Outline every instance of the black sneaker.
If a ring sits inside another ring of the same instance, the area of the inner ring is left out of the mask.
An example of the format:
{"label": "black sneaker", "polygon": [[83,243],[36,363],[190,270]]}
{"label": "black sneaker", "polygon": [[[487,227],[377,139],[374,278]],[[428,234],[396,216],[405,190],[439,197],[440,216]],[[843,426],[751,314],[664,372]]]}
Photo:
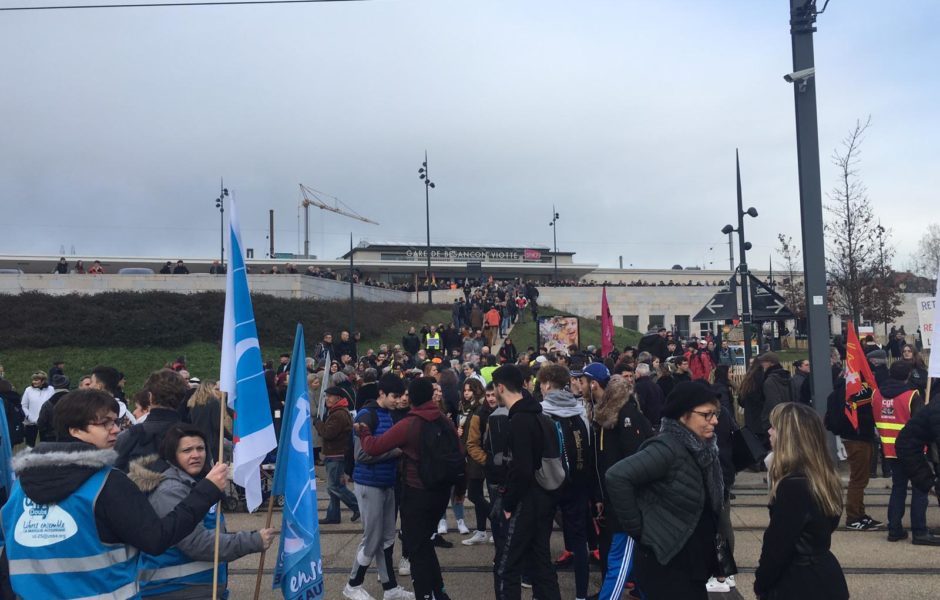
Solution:
{"label": "black sneaker", "polygon": [[863,531],[868,531],[872,530],[877,529],[877,526],[872,525],[870,522],[863,518],[846,523],[846,528],[850,530]]}
{"label": "black sneaker", "polygon": [[446,548],[452,548],[454,543],[449,542],[442,536],[436,535],[433,540],[433,544],[435,547]]}
{"label": "black sneaker", "polygon": [[862,519],[862,520],[867,522],[872,528],[879,528],[883,526],[883,522],[875,520],[866,514]]}
{"label": "black sneaker", "polygon": [[359,511],[355,511],[350,518],[351,523],[352,522],[356,522],[360,519],[361,515]]}
{"label": "black sneaker", "polygon": [[928,532],[923,534],[917,534],[912,536],[912,544],[919,545],[940,546],[940,536],[933,535]]}

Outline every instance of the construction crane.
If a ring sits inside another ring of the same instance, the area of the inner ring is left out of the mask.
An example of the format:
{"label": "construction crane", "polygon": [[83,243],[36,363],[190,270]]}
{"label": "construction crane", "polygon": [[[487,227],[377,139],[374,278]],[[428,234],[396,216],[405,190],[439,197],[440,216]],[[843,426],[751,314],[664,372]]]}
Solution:
{"label": "construction crane", "polygon": [[[363,216],[354,211],[347,205],[335,197],[313,189],[301,183],[299,185],[302,197],[301,205],[304,209],[304,231],[305,235],[304,242],[304,258],[310,258],[309,245],[309,207],[312,206],[367,223],[378,225],[380,224]],[[321,198],[328,198],[332,200],[332,205],[326,202]],[[345,208],[339,208],[341,204]]]}

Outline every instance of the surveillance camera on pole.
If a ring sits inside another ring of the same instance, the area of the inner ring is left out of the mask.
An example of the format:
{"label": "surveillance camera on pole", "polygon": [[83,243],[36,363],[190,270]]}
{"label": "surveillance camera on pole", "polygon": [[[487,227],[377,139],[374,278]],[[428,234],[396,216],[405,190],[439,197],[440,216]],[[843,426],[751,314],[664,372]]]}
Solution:
{"label": "surveillance camera on pole", "polygon": [[806,90],[807,81],[815,76],[815,67],[808,68],[796,71],[783,76],[784,80],[789,83],[797,83],[799,91],[802,92]]}

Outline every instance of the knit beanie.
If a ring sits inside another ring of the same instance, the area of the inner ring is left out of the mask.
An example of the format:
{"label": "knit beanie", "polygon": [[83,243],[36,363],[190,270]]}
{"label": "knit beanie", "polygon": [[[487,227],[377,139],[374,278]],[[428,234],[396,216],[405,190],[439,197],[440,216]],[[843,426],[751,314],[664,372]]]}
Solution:
{"label": "knit beanie", "polygon": [[696,381],[691,382],[681,382],[675,385],[666,400],[662,416],[675,420],[699,406],[705,404],[713,404],[717,406],[719,402],[716,392],[706,384]]}

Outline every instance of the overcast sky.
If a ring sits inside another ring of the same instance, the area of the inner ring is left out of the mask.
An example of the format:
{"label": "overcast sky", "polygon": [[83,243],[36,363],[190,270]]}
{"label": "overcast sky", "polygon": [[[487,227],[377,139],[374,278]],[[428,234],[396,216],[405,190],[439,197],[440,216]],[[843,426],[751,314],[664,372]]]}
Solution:
{"label": "overcast sky", "polygon": [[[293,5],[4,12],[0,21],[0,194],[3,226],[0,254],[59,254],[61,246],[85,256],[213,257],[219,253],[219,214],[214,205],[221,176],[238,200],[245,244],[264,257],[269,209],[275,209],[277,252],[299,251],[299,182],[333,195],[380,227],[312,209],[311,251],[332,259],[348,248],[348,238],[403,241],[425,240],[424,189],[416,174],[426,148],[430,159],[432,242],[551,246],[551,206],[558,208],[558,249],[576,251],[575,260],[615,268],[619,256],[637,267],[728,264],[726,242],[719,229],[735,219],[734,151],[741,150],[745,206],[754,205],[761,215],[745,225],[754,248],[751,265],[766,266],[780,231],[800,239],[793,92],[781,76],[792,70],[787,0],[535,1],[377,0]],[[940,50],[940,1],[832,0],[815,37],[823,192],[838,183],[829,155],[859,118],[873,117],[860,168],[877,216],[893,231],[902,268],[927,223],[939,222]],[[2,5],[64,4],[66,0],[2,0]]]}

